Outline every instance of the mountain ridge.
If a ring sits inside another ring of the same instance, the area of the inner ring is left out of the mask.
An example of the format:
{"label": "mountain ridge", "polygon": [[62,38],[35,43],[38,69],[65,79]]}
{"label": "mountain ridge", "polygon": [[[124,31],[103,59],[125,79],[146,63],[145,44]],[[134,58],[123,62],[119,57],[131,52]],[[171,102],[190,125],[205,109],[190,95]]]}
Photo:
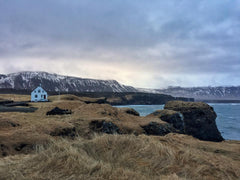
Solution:
{"label": "mountain ridge", "polygon": [[5,74],[0,74],[0,89],[6,88],[24,90],[32,90],[40,84],[48,91],[53,91],[58,92],[56,91],[71,92],[138,92],[135,88],[130,86],[126,86],[121,84],[115,80],[103,80],[83,78],[71,76],[65,76],[46,72],[42,71],[21,71],[23,72],[12,73],[4,75]]}
{"label": "mountain ridge", "polygon": [[44,89],[50,92],[114,92],[112,93],[134,92],[156,94],[164,94],[173,96],[178,97],[193,98],[197,100],[240,100],[240,86],[224,86],[210,87],[212,86],[204,87],[189,87],[171,86],[167,88],[163,89],[155,89],[137,88],[130,86],[123,85],[115,80],[105,80],[85,78],[71,76],[67,76],[61,75],[54,73],[50,73],[42,71],[24,71],[20,72],[7,74],[0,74],[0,89],[5,89],[26,90],[30,91],[34,89],[41,84]]}
{"label": "mountain ridge", "polygon": [[205,87],[190,87],[170,86],[170,87],[163,89],[150,89],[138,88],[139,91],[148,93],[163,94],[167,94],[167,95],[183,97],[190,98],[206,100],[220,100],[224,99],[228,100],[230,99],[235,100],[239,100],[240,98],[240,86],[219,86],[213,87],[209,86]]}

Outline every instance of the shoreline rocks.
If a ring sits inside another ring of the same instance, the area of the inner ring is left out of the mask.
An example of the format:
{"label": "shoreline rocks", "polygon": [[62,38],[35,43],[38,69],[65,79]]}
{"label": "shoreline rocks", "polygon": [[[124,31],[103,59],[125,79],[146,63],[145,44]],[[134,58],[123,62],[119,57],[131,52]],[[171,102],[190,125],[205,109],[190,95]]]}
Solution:
{"label": "shoreline rocks", "polygon": [[146,116],[146,117],[150,118],[152,117],[156,117],[163,121],[168,123],[172,125],[175,128],[181,132],[185,131],[184,130],[184,123],[182,114],[178,112],[172,110],[168,110],[166,109],[164,110],[158,110]]}
{"label": "shoreline rocks", "polygon": [[172,125],[171,125],[167,123],[163,123],[151,122],[147,125],[143,126],[142,127],[147,135],[154,135],[163,136],[170,133],[175,133],[177,132],[176,129],[173,128]]}
{"label": "shoreline rocks", "polygon": [[184,133],[190,135],[191,135],[201,140],[219,142],[224,140],[219,131],[216,125],[216,121],[215,121],[217,116],[213,108],[207,104],[202,102],[192,102],[174,101],[170,101],[165,105],[164,109],[171,110],[178,112],[179,112],[183,115],[184,127]]}

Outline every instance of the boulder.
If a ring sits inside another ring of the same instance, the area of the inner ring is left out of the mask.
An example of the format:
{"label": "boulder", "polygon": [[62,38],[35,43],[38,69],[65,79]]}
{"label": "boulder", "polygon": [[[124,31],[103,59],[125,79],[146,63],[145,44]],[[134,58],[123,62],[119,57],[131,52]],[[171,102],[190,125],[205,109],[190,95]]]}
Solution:
{"label": "boulder", "polygon": [[205,103],[201,102],[192,102],[174,101],[170,101],[165,105],[164,109],[172,110],[180,112],[183,116],[184,126],[184,133],[190,135],[191,135],[201,140],[212,141],[218,142],[224,140],[219,131],[216,125],[216,121],[215,120],[217,116],[212,107]]}
{"label": "boulder", "polygon": [[140,115],[137,111],[132,108],[124,107],[125,108],[120,108],[118,109],[122,112],[124,112],[128,114],[136,116],[140,116]]}
{"label": "boulder", "polygon": [[165,123],[150,122],[150,123],[144,126],[142,126],[142,127],[147,135],[154,135],[163,136],[169,133],[175,133],[176,131],[176,130],[172,125]]}
{"label": "boulder", "polygon": [[46,115],[58,115],[71,114],[72,112],[67,109],[61,109],[57,107],[56,107],[50,111],[47,112]]}
{"label": "boulder", "polygon": [[120,130],[114,123],[105,121],[106,120],[94,120],[90,122],[89,127],[90,129],[94,131],[99,132],[110,134],[120,134]]}
{"label": "boulder", "polygon": [[181,113],[171,110],[166,110],[167,109],[163,110],[158,110],[146,116],[147,117],[156,117],[163,121],[164,121],[171,124],[173,127],[177,129],[181,132],[183,132],[184,128],[184,126],[183,117]]}

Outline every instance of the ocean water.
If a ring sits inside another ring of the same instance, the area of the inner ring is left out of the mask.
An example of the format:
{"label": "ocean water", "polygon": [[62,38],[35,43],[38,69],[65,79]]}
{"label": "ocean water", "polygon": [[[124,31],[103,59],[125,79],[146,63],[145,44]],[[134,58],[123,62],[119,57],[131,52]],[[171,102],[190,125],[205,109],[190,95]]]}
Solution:
{"label": "ocean water", "polygon": [[[216,124],[224,139],[229,140],[240,140],[240,104],[227,103],[209,103],[210,106],[212,106],[217,114]],[[164,105],[128,105],[126,106],[116,106],[119,107],[130,107],[134,109],[139,112],[141,116],[145,116],[155,111],[155,110],[159,110],[164,108]]]}

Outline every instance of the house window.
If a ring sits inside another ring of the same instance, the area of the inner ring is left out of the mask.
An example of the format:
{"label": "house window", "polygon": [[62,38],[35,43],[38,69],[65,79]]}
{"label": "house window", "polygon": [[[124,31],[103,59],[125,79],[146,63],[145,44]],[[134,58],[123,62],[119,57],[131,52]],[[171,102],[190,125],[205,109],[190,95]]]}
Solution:
{"label": "house window", "polygon": [[36,89],[34,92],[36,93]]}
{"label": "house window", "polygon": [[35,98],[39,97],[37,96],[39,95],[35,95]]}
{"label": "house window", "polygon": [[38,90],[38,94],[39,93],[42,91]]}

